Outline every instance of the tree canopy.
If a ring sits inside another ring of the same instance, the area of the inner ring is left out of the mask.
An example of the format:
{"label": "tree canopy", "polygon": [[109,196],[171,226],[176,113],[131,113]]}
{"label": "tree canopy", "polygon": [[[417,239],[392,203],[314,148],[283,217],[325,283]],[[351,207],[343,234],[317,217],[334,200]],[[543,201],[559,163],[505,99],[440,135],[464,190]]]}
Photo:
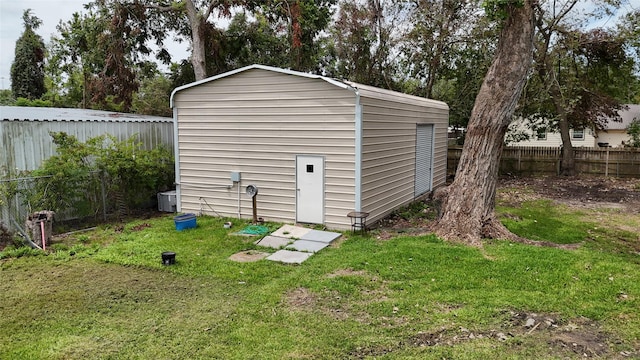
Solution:
{"label": "tree canopy", "polygon": [[[169,2],[157,0],[96,0],[87,4],[85,11],[60,24],[47,49],[44,85],[48,91],[35,97],[57,106],[94,108],[170,114],[167,100],[171,89],[193,81],[255,63],[310,72],[445,101],[450,105],[450,125],[466,128],[475,99],[495,51],[507,1],[400,0],[314,1],[290,0],[185,0]],[[582,127],[601,128],[604,115],[614,115],[621,104],[640,102],[638,12],[628,12],[615,26],[599,29],[586,26],[598,13],[578,11],[579,0],[539,1],[537,7],[535,61],[517,111],[519,116],[548,119],[545,128],[561,130],[563,115],[568,129]],[[187,59],[172,58],[165,45],[170,38],[189,43],[191,53]],[[596,9],[602,14],[621,6],[609,0],[598,0]],[[147,107],[152,93],[165,104]],[[152,83],[160,87],[151,91]],[[163,111],[152,111],[160,105]]]}
{"label": "tree canopy", "polygon": [[15,98],[26,98],[31,100],[40,98],[46,91],[44,83],[44,62],[46,49],[42,38],[34,32],[41,26],[41,20],[31,14],[31,10],[28,9],[23,12],[23,20],[24,30],[20,38],[16,41],[15,52],[15,57],[11,67],[11,89]]}
{"label": "tree canopy", "polygon": [[[590,129],[597,131],[604,129],[609,121],[621,121],[618,111],[624,109],[624,104],[632,99],[629,84],[637,83],[634,59],[627,53],[627,45],[630,39],[623,32],[598,28],[586,28],[584,19],[591,19],[595,17],[595,13],[581,14],[578,10],[579,0],[565,0],[544,4],[536,20],[536,44],[533,69],[535,74],[529,80],[519,113],[537,127],[560,132],[563,145],[561,172],[566,175],[572,175],[574,171],[574,160],[570,133],[570,129]],[[604,1],[595,10],[604,11],[611,5]]]}

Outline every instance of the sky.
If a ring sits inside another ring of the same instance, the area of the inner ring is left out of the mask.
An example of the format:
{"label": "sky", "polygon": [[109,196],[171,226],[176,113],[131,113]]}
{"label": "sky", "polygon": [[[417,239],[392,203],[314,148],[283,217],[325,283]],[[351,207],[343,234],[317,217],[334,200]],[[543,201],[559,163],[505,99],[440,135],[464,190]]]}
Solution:
{"label": "sky", "polygon": [[[71,19],[74,12],[84,12],[83,4],[90,1],[78,0],[0,0],[0,89],[10,89],[10,70],[14,57],[15,43],[24,31],[22,17],[24,10],[31,9],[33,15],[42,20],[42,24],[35,32],[43,38],[46,45],[50,40],[51,36],[57,33],[56,27],[61,20],[65,22]],[[187,44],[167,43],[168,50],[176,62],[187,57]]]}

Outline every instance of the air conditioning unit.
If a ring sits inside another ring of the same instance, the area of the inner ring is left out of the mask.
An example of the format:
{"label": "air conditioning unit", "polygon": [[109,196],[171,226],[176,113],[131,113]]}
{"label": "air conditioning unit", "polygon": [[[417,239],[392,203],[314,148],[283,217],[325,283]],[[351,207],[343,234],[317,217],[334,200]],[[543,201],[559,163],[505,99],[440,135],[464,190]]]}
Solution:
{"label": "air conditioning unit", "polygon": [[158,204],[158,211],[165,212],[172,212],[170,213],[176,212],[177,208],[177,194],[175,190],[163,192],[157,194]]}

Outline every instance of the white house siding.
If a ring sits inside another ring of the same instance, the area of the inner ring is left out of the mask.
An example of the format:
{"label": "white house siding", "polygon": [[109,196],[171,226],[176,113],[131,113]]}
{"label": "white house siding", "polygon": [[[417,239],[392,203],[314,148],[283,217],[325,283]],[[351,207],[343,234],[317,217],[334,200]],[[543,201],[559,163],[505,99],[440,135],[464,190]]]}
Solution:
{"label": "white house siding", "polygon": [[627,109],[618,111],[622,121],[619,122],[615,121],[608,121],[606,125],[606,130],[597,133],[596,142],[607,143],[612,147],[623,147],[631,142],[631,138],[627,131],[627,129],[634,119],[640,119],[640,104],[626,104]]}
{"label": "white house siding", "polygon": [[446,149],[448,118],[448,107],[444,103],[359,85],[363,116],[362,167],[362,210],[371,213],[368,221],[373,222],[385,216],[393,210],[414,200],[416,135],[417,124],[434,124],[434,141],[433,187],[441,185],[446,181]]}
{"label": "white house siding", "polygon": [[[560,147],[562,144],[561,136],[559,132],[547,132],[544,139],[538,139],[536,134],[530,128],[527,120],[521,119],[517,119],[509,126],[509,131],[525,132],[530,136],[530,140],[516,142],[512,142],[508,145],[514,146],[535,147]],[[597,146],[597,141],[592,132],[590,129],[585,129],[583,139],[572,139],[571,143],[573,147],[592,147]],[[570,136],[573,136],[573,130],[570,130]],[[505,138],[509,137],[505,134]]]}
{"label": "white house siding", "polygon": [[[562,141],[560,133],[554,132],[548,132],[545,139],[537,139],[533,134],[531,140],[513,143],[509,144],[513,146],[538,147],[558,147],[562,145]],[[587,129],[584,132],[584,139],[572,139],[571,143],[573,147],[593,147],[596,142],[591,130]],[[571,134],[573,133],[571,130]]]}
{"label": "white house siding", "polygon": [[624,147],[624,145],[630,143],[631,139],[630,135],[626,133],[626,130],[610,130],[606,132],[599,132],[597,138],[595,139],[596,143],[596,147],[598,142],[603,143],[607,143],[611,147]]}
{"label": "white house siding", "polygon": [[[271,221],[296,222],[296,155],[316,155],[325,157],[325,224],[331,228],[348,228],[350,224],[346,215],[355,206],[355,94],[325,81],[259,69],[250,69],[176,92],[174,96],[174,106],[177,110],[181,200],[181,212],[217,214],[230,217],[238,217],[238,199],[240,199],[240,213],[243,218],[251,218],[251,202],[244,192],[246,185],[253,184],[260,188],[257,200],[259,216]],[[233,170],[241,172],[240,197],[237,184],[229,190],[226,185],[231,185],[230,174]]]}

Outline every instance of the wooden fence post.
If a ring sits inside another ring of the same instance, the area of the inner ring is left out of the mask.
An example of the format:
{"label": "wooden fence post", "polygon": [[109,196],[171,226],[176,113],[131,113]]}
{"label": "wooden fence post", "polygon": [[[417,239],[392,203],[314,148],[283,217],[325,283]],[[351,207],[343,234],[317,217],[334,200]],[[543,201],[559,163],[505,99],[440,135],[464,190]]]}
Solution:
{"label": "wooden fence post", "polygon": [[518,149],[518,164],[517,171],[520,172],[521,170],[521,161],[522,149]]}
{"label": "wooden fence post", "polygon": [[605,168],[605,177],[608,177],[609,167],[609,147],[607,147],[606,155]]}

